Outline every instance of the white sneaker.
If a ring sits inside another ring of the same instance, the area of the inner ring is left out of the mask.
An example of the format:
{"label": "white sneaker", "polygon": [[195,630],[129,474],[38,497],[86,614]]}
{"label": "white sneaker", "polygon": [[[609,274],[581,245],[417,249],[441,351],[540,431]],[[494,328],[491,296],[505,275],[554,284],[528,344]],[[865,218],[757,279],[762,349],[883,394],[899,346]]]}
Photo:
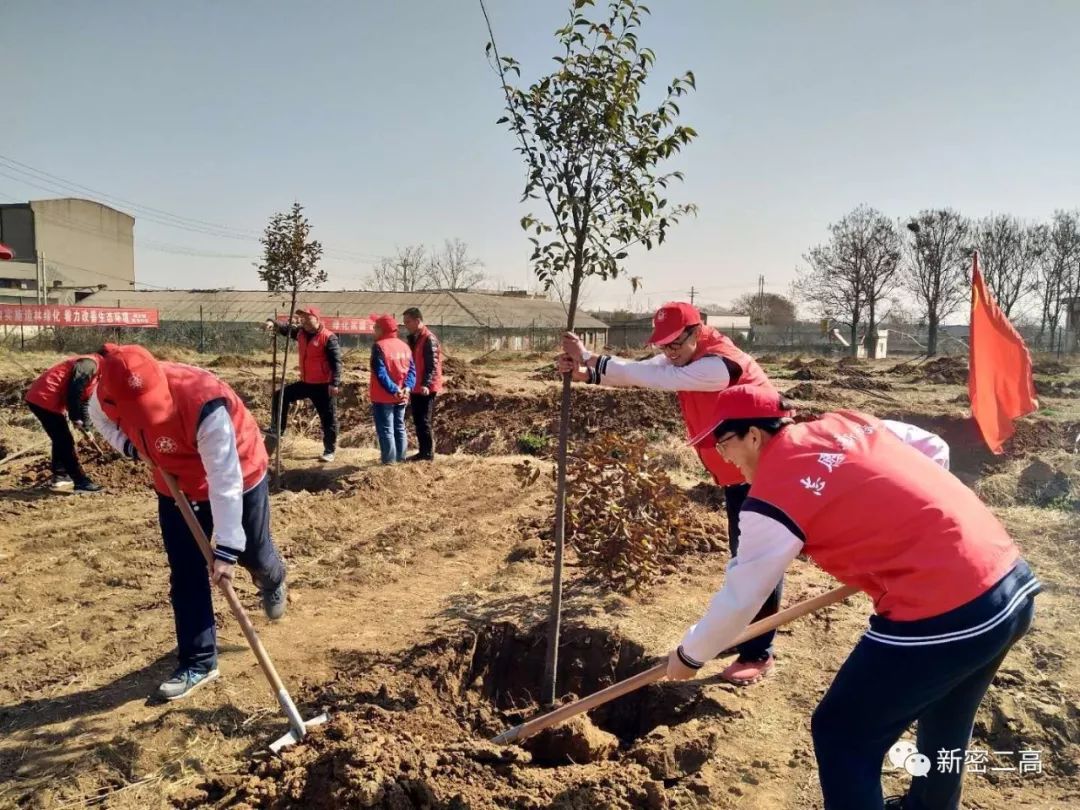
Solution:
{"label": "white sneaker", "polygon": [[62,476],[54,476],[50,484],[50,489],[55,492],[62,492],[74,490],[74,482],[70,477]]}
{"label": "white sneaker", "polygon": [[325,452],[319,457],[319,461],[329,463],[335,460],[335,452]]}

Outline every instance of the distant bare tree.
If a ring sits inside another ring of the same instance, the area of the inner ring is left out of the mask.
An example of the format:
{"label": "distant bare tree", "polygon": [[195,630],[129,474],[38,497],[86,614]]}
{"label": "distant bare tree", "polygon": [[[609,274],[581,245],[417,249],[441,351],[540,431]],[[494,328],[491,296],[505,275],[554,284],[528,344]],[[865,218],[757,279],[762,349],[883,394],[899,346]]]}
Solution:
{"label": "distant bare tree", "polygon": [[428,280],[434,288],[467,291],[482,284],[485,279],[483,262],[469,255],[467,244],[458,238],[444,240],[443,247],[437,251],[433,249],[430,253],[428,269]]}
{"label": "distant bare tree", "polygon": [[395,255],[381,258],[365,281],[371,289],[381,291],[412,292],[430,287],[430,262],[426,248],[422,245],[411,245],[398,249]]}
{"label": "distant bare tree", "polygon": [[905,244],[905,259],[903,271],[904,287],[916,298],[929,330],[927,355],[932,357],[937,354],[938,331],[941,321],[957,310],[970,294],[970,281],[968,276],[969,252],[966,246],[970,240],[971,222],[952,209],[921,210],[907,225],[910,235]]}
{"label": "distant bare tree", "polygon": [[796,311],[795,304],[785,296],[774,293],[768,293],[760,294],[751,292],[738,297],[732,303],[729,309],[731,314],[750,316],[752,325],[765,324],[785,325],[794,322],[796,318]]}
{"label": "distant bare tree", "polygon": [[880,306],[896,288],[899,281],[900,237],[895,225],[883,213],[862,204],[830,227],[830,242],[810,249],[803,259],[810,266],[799,271],[799,294],[823,316],[834,318],[849,329],[851,354],[857,354],[858,328],[865,314],[868,328],[865,336],[870,349],[876,344],[873,338]]}
{"label": "distant bare tree", "polygon": [[1050,225],[1042,227],[1041,241],[1043,249],[1037,260],[1038,275],[1036,285],[1039,299],[1041,315],[1039,338],[1040,345],[1048,332],[1050,349],[1054,347],[1063,316],[1066,312],[1069,299],[1080,297],[1080,212],[1056,211]]}
{"label": "distant bare tree", "polygon": [[1011,319],[1017,306],[1034,288],[1040,236],[1035,228],[1028,226],[1016,216],[1000,214],[977,221],[973,232],[974,246],[980,252],[980,262],[988,287],[1005,316]]}

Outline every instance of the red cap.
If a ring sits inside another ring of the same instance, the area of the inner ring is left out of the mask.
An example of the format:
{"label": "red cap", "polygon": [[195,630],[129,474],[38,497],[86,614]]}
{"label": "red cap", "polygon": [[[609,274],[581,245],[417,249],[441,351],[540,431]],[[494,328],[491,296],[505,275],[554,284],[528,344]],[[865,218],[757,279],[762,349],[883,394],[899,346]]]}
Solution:
{"label": "red cap", "polygon": [[138,345],[105,344],[102,350],[103,358],[97,392],[100,398],[112,402],[123,417],[138,425],[150,426],[160,424],[168,419],[173,413],[173,402],[167,379],[159,362],[147,349]]}
{"label": "red cap", "polygon": [[693,446],[705,444],[712,436],[714,431],[722,422],[733,419],[762,419],[792,417],[795,409],[786,409],[781,406],[782,397],[776,389],[767,385],[737,385],[724,390],[717,395],[714,411],[708,422],[709,427],[690,439],[689,443]]}
{"label": "red cap", "polygon": [[701,324],[701,317],[699,312],[693,305],[683,302],[667,302],[655,314],[653,320],[653,331],[647,343],[653,345],[661,345],[675,341],[686,328]]}
{"label": "red cap", "polygon": [[388,335],[396,335],[398,331],[398,325],[393,315],[385,314],[374,318],[374,325],[381,328],[384,333]]}
{"label": "red cap", "polygon": [[307,306],[305,307],[297,308],[295,312],[297,314],[304,314],[316,317],[321,319],[322,315],[321,310],[315,306]]}
{"label": "red cap", "polygon": [[5,244],[0,243],[0,260],[8,261],[13,260],[15,255],[13,250]]}

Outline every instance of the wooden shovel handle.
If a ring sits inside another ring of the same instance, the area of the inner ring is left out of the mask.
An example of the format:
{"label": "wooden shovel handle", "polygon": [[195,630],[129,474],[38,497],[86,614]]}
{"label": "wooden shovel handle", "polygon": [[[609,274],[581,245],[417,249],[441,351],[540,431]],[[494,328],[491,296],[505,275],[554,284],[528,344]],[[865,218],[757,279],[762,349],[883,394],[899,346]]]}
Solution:
{"label": "wooden shovel handle", "polygon": [[[667,664],[666,660],[644,671],[581,699],[507,730],[492,739],[496,744],[507,744],[524,739],[578,714],[590,710],[648,684],[661,680],[666,674]],[[856,587],[842,586],[823,594],[801,602],[748,626],[729,646],[736,646],[805,615],[842,600],[858,592]]]}

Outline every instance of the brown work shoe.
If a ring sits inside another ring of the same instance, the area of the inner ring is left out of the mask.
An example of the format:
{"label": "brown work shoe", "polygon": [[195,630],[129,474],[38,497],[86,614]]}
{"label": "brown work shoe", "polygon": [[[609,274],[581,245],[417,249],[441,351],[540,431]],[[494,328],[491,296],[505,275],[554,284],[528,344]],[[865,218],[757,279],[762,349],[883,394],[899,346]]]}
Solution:
{"label": "brown work shoe", "polygon": [[737,660],[720,673],[720,678],[729,683],[739,686],[746,686],[756,683],[766,677],[774,666],[774,658],[770,656],[760,661],[745,661]]}

